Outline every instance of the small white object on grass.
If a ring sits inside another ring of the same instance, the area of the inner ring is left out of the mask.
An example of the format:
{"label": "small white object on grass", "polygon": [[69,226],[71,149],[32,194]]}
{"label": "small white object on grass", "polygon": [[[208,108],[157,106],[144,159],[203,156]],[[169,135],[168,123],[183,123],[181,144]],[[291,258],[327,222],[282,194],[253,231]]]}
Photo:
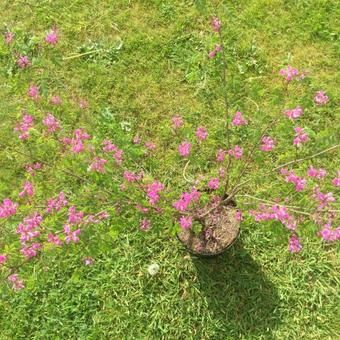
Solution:
{"label": "small white object on grass", "polygon": [[153,276],[157,274],[160,268],[160,266],[159,265],[155,263],[156,264],[152,264],[148,266],[147,270],[150,275]]}

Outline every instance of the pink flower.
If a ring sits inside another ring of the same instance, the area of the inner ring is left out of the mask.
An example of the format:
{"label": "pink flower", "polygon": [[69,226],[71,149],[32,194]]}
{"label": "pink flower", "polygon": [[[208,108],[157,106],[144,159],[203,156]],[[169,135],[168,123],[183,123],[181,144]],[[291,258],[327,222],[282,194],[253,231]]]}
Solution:
{"label": "pink flower", "polygon": [[185,157],[189,155],[190,154],[191,144],[187,142],[182,142],[179,146],[178,148],[179,152],[179,154],[183,157]]}
{"label": "pink flower", "polygon": [[146,219],[142,219],[140,223],[140,229],[144,231],[148,230],[149,229],[150,229],[151,224],[150,220]]}
{"label": "pink flower", "polygon": [[30,259],[36,256],[37,256],[37,251],[41,249],[41,244],[39,243],[34,243],[30,246],[23,246],[20,251],[25,258]]}
{"label": "pink flower", "polygon": [[334,228],[332,228],[331,223],[330,221],[329,223],[325,224],[322,229],[318,232],[318,235],[321,236],[324,241],[328,242],[335,241],[339,239],[340,239],[340,227]]}
{"label": "pink flower", "polygon": [[222,178],[226,177],[225,176],[225,170],[222,168],[220,168],[219,171],[219,176]]}
{"label": "pink flower", "polygon": [[69,225],[65,225],[64,228],[64,233],[66,234],[65,241],[67,244],[72,242],[75,243],[79,242],[79,240],[80,240],[78,236],[81,232],[81,230],[79,229],[72,231]]}
{"label": "pink flower", "polygon": [[190,216],[184,217],[186,216],[182,216],[179,220],[180,225],[182,229],[189,229],[192,225],[192,217]]}
{"label": "pink flower", "polygon": [[23,186],[23,190],[19,193],[19,197],[21,197],[21,198],[27,195],[28,196],[32,196],[30,197],[34,196],[34,190],[33,186],[29,181],[25,181],[24,185]]}
{"label": "pink flower", "polygon": [[118,148],[109,140],[105,139],[102,144],[104,145],[103,147],[103,151],[106,152],[112,152],[112,151],[114,152],[118,150]]}
{"label": "pink flower", "polygon": [[68,223],[72,225],[78,225],[84,222],[83,220],[84,216],[84,213],[81,211],[77,212],[75,206],[71,206],[68,211]]}
{"label": "pink flower", "polygon": [[8,44],[12,43],[12,42],[14,38],[14,33],[13,33],[9,31],[5,33],[5,40],[6,44]]}
{"label": "pink flower", "polygon": [[62,104],[62,101],[60,97],[58,96],[52,96],[50,100],[50,103],[53,105],[58,105]]}
{"label": "pink flower", "polygon": [[8,257],[4,254],[0,254],[0,265],[4,264],[6,262],[7,258]]}
{"label": "pink flower", "polygon": [[288,109],[283,112],[288,118],[293,119],[293,120],[298,118],[299,117],[300,117],[303,112],[303,109],[299,106],[293,109]]}
{"label": "pink flower", "polygon": [[43,123],[47,128],[48,126],[48,132],[52,133],[60,129],[60,126],[58,120],[50,113],[48,113],[46,117],[43,119]]}
{"label": "pink flower", "polygon": [[338,173],[337,177],[336,177],[332,180],[332,184],[337,187],[340,186],[340,171],[338,171]]}
{"label": "pink flower", "polygon": [[105,168],[104,167],[108,160],[97,157],[95,157],[89,167],[90,172],[91,171],[100,172],[98,173],[103,173],[105,172]]}
{"label": "pink flower", "polygon": [[185,192],[182,194],[180,199],[174,203],[173,202],[173,206],[176,210],[180,211],[184,211],[188,208],[189,204],[193,201],[195,202],[199,200],[200,198],[200,193],[194,188],[190,191],[192,192]]}
{"label": "pink flower", "polygon": [[139,135],[135,135],[133,139],[133,143],[136,144],[140,144],[141,140],[140,136]]}
{"label": "pink flower", "polygon": [[320,168],[319,170],[314,168],[313,165],[312,167],[311,165],[307,171],[307,175],[310,177],[320,179],[326,175],[326,171],[324,169]]}
{"label": "pink flower", "polygon": [[215,18],[212,18],[211,25],[213,31],[215,32],[219,32],[221,28],[221,22],[217,17],[213,17]]}
{"label": "pink flower", "polygon": [[219,188],[220,182],[219,184],[219,179],[217,178],[213,178],[211,179],[210,179],[208,183],[208,187],[212,190],[217,190]]}
{"label": "pink flower", "polygon": [[93,264],[94,263],[94,259],[91,257],[86,257],[84,260],[84,264],[87,266],[89,266]]}
{"label": "pink flower", "polygon": [[50,243],[51,243],[57,246],[62,246],[62,242],[60,238],[56,235],[54,235],[51,233],[48,234],[47,242]]}
{"label": "pink flower", "polygon": [[151,205],[155,205],[159,200],[160,199],[159,192],[161,192],[166,187],[161,183],[156,181],[152,183],[147,185],[146,189],[148,198],[149,198],[149,202]]}
{"label": "pink flower", "polygon": [[198,127],[198,128],[195,133],[197,138],[201,141],[203,141],[208,137],[208,133],[205,127]]}
{"label": "pink flower", "polygon": [[321,105],[328,104],[326,103],[330,100],[329,99],[325,92],[323,91],[317,91],[314,98],[314,103],[315,101],[316,105]]}
{"label": "pink flower", "polygon": [[235,216],[236,220],[238,221],[242,221],[243,220],[242,211],[241,210],[237,210]]}
{"label": "pink flower", "polygon": [[179,115],[174,115],[176,116],[172,117],[172,123],[174,128],[177,129],[175,128],[180,128],[184,123],[184,122],[183,118]]}
{"label": "pink flower", "polygon": [[52,45],[56,45],[58,41],[58,37],[57,30],[55,27],[46,35],[45,40],[45,42]]}
{"label": "pink flower", "polygon": [[228,152],[224,151],[226,150],[220,149],[217,151],[217,155],[216,160],[219,162],[223,162],[225,160],[226,154]]}
{"label": "pink flower", "polygon": [[288,82],[294,79],[295,78],[297,78],[299,73],[297,69],[292,67],[293,66],[288,65],[286,69],[281,69],[279,72],[280,75],[284,76],[287,82]]}
{"label": "pink flower", "polygon": [[321,192],[318,186],[317,186],[313,189],[314,193],[312,197],[319,203],[318,208],[318,210],[321,210],[327,206],[331,203],[335,202],[336,199],[333,197],[333,193],[331,192],[325,194]]}
{"label": "pink flower", "polygon": [[19,137],[19,139],[24,140],[28,139],[30,135],[29,132],[29,128],[30,130],[33,126],[33,120],[34,120],[33,116],[26,114],[25,110],[23,113],[23,116],[21,122],[13,129],[16,131],[20,132]]}
{"label": "pink flower", "polygon": [[305,130],[304,129],[300,127],[296,127],[294,128],[295,132],[295,137],[293,141],[293,145],[297,145],[295,146],[300,147],[301,145],[309,140],[309,137],[307,133],[303,131]]}
{"label": "pink flower", "polygon": [[210,51],[208,55],[209,58],[211,58],[215,57],[217,53],[221,51],[221,49],[222,49],[220,45],[216,44],[215,43],[215,47],[214,50]]}
{"label": "pink flower", "polygon": [[7,218],[11,216],[16,214],[18,206],[18,204],[13,202],[8,198],[4,199],[2,204],[0,204],[0,218]]}
{"label": "pink flower", "polygon": [[13,274],[7,277],[8,281],[12,283],[12,289],[17,291],[23,289],[25,286],[22,279],[19,278],[18,274]]}
{"label": "pink flower", "polygon": [[155,150],[156,146],[153,142],[149,141],[146,141],[148,142],[144,142],[146,143],[144,144],[147,149],[151,151]]}
{"label": "pink flower", "polygon": [[18,66],[22,69],[26,68],[31,65],[31,63],[28,57],[26,56],[20,56],[17,60],[16,62]]}
{"label": "pink flower", "polygon": [[33,176],[35,176],[35,170],[40,170],[42,166],[41,163],[35,162],[36,163],[26,165],[25,168],[28,173]]}
{"label": "pink flower", "polygon": [[231,157],[232,155],[235,159],[239,159],[241,158],[243,154],[243,150],[240,146],[236,145],[235,147],[229,150],[228,149],[228,153]]}
{"label": "pink flower", "polygon": [[296,234],[292,234],[289,240],[289,251],[292,253],[297,253],[301,251],[302,247]]}
{"label": "pink flower", "polygon": [[113,157],[117,164],[119,165],[121,164],[123,160],[122,157],[124,152],[122,151],[124,150],[117,149],[113,155]]}
{"label": "pink flower", "polygon": [[123,175],[124,179],[128,181],[129,182],[133,182],[138,181],[142,179],[144,175],[144,174],[142,171],[140,174],[136,174],[132,172],[126,170]]}
{"label": "pink flower", "polygon": [[242,112],[238,111],[237,111],[234,116],[232,121],[232,125],[237,126],[245,125],[247,124],[247,120],[243,117]]}
{"label": "pink flower", "polygon": [[35,100],[38,100],[40,98],[39,93],[39,88],[35,85],[30,85],[29,89],[28,90],[28,96]]}
{"label": "pink flower", "polygon": [[285,169],[281,169],[281,174],[285,176],[286,183],[287,182],[296,184],[295,185],[295,190],[299,192],[300,191],[302,191],[307,183],[307,180],[301,177],[297,176],[294,172],[295,171],[290,171],[290,172]]}
{"label": "pink flower", "polygon": [[262,145],[260,147],[261,150],[265,152],[271,151],[275,146],[276,142],[271,138],[267,136],[264,136],[261,141],[262,141]]}

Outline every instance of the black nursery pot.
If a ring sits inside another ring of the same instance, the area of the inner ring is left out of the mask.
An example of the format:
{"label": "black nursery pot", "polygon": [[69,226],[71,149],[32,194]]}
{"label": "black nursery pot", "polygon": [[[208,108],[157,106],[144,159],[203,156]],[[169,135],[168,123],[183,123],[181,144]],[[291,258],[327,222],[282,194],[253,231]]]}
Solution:
{"label": "black nursery pot", "polygon": [[218,256],[224,253],[236,242],[240,235],[240,223],[236,217],[237,210],[235,201],[231,201],[226,205],[221,206],[219,209],[206,216],[205,223],[211,233],[211,237],[207,238],[203,238],[202,235],[196,235],[190,230],[183,230],[176,235],[178,239],[189,253],[195,256],[206,258],[210,258]]}

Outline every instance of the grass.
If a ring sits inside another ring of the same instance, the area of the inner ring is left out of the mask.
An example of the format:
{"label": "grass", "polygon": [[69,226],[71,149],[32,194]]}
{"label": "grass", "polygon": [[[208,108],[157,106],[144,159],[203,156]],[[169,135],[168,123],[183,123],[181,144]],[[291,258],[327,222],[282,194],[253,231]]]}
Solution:
{"label": "grass", "polygon": [[[282,110],[282,106],[291,105],[299,98],[307,102],[300,87],[289,99],[283,99],[280,90],[283,84],[276,75],[280,66],[290,63],[300,69],[306,69],[311,76],[307,86],[309,95],[322,88],[331,97],[331,107],[309,115],[308,124],[315,132],[321,147],[336,143],[339,136],[337,102],[339,98],[339,34],[337,20],[340,13],[335,1],[266,1],[262,0],[240,1],[130,1],[126,0],[96,1],[3,1],[0,6],[2,12],[1,27],[13,29],[21,40],[28,33],[38,37],[19,46],[33,55],[33,72],[16,72],[4,44],[0,45],[1,74],[0,115],[0,198],[9,196],[25,176],[21,169],[24,159],[10,151],[17,141],[12,129],[23,107],[33,108],[24,97],[29,82],[38,82],[44,94],[59,93],[67,101],[56,114],[69,129],[80,124],[96,134],[126,139],[136,132],[160,145],[161,166],[148,165],[162,177],[176,175],[177,166],[171,152],[164,154],[173,141],[169,140],[168,120],[176,113],[181,113],[192,127],[201,124],[217,126],[224,116],[223,104],[215,87],[216,73],[206,59],[209,46],[213,46],[208,24],[215,5],[218,13],[228,30],[226,42],[230,66],[228,87],[231,93],[231,110],[237,109],[254,114],[254,119]],[[42,261],[34,262],[21,271],[28,287],[18,294],[2,287],[0,305],[0,339],[19,339],[25,337],[37,339],[275,339],[337,339],[340,333],[335,320],[339,296],[337,245],[324,245],[314,237],[305,237],[302,255],[292,255],[287,252],[286,238],[277,225],[259,225],[249,222],[243,223],[241,239],[228,253],[216,259],[204,260],[188,256],[174,239],[161,232],[142,234],[137,230],[132,216],[128,221],[116,220],[113,227],[125,230],[120,234],[109,238],[96,250],[98,240],[94,238],[80,250],[76,247],[47,253]],[[55,54],[36,45],[54,23],[60,28],[60,43]],[[275,195],[283,195],[282,188],[268,185],[264,188],[254,180],[252,189],[259,193],[270,190]],[[90,110],[82,111],[71,105],[75,98],[88,98]],[[81,260],[91,251],[97,252],[94,266],[84,267]],[[160,273],[151,278],[146,269],[150,263],[159,263]],[[339,165],[337,154],[321,161],[331,168]],[[199,171],[210,165],[201,163],[189,171]],[[73,187],[68,178],[61,178],[58,183]],[[69,59],[63,58],[88,52],[92,53]],[[46,186],[54,186],[46,174]],[[37,111],[41,113],[46,109],[40,106]],[[163,220],[165,230],[169,221]]]}

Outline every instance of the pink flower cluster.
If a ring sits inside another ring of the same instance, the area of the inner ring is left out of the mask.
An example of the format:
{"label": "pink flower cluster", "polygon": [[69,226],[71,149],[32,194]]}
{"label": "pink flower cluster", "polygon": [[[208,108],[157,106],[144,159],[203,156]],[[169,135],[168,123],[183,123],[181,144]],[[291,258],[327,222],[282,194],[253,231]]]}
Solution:
{"label": "pink flower cluster", "polygon": [[54,233],[49,233],[47,238],[47,242],[53,244],[57,246],[61,246],[62,245],[62,241],[59,237],[59,236],[52,234]]}
{"label": "pink flower cluster", "polygon": [[311,165],[307,171],[307,174],[308,176],[313,178],[320,179],[325,176],[327,175],[326,170],[322,169],[323,168],[317,169],[312,166]]}
{"label": "pink flower cluster", "polygon": [[54,211],[58,212],[59,211],[64,207],[68,205],[68,202],[65,196],[64,192],[60,192],[57,197],[58,198],[53,199],[49,199],[47,202],[47,207],[46,211],[47,213],[51,213]]}
{"label": "pink flower cluster", "polygon": [[181,218],[180,216],[179,222],[182,229],[189,229],[192,225],[192,217],[190,216],[182,216]]}
{"label": "pink flower cluster", "polygon": [[34,162],[36,163],[26,165],[25,168],[28,173],[32,176],[35,176],[36,173],[35,170],[40,170],[42,167],[41,163],[37,162]]}
{"label": "pink flower cluster", "polygon": [[55,27],[46,35],[45,40],[45,42],[52,45],[56,45],[58,41],[57,27],[56,29]]}
{"label": "pink flower cluster", "polygon": [[292,253],[297,253],[301,251],[302,247],[296,234],[294,233],[290,236],[289,243],[289,251]]}
{"label": "pink flower cluster", "polygon": [[75,206],[71,206],[68,211],[68,223],[72,225],[78,225],[84,222],[84,212],[80,211],[77,212],[77,210]]}
{"label": "pink flower cluster", "polygon": [[334,228],[332,228],[331,223],[331,222],[327,223],[323,226],[323,227],[318,233],[318,235],[322,237],[323,240],[328,242],[335,241],[339,239],[340,239],[340,227]]}
{"label": "pink flower cluster", "polygon": [[281,222],[285,227],[291,230],[295,230],[297,225],[297,224],[294,218],[289,214],[287,209],[285,206],[279,205],[275,205],[268,207],[260,203],[258,211],[251,210],[250,209],[249,214],[254,217],[255,221],[259,222],[260,221],[276,220]]}
{"label": "pink flower cluster", "polygon": [[113,152],[113,153],[112,157],[115,159],[116,163],[120,165],[122,162],[122,160],[123,150],[120,149],[109,140],[108,141],[107,139],[103,141],[103,151],[106,152]]}
{"label": "pink flower cluster", "polygon": [[146,141],[144,145],[148,150],[152,151],[156,149],[156,144],[151,141]]}
{"label": "pink flower cluster", "polygon": [[303,128],[299,127],[295,127],[294,129],[295,133],[295,137],[293,141],[293,145],[295,145],[298,147],[302,146],[301,145],[309,140],[309,136],[308,136],[307,132],[305,132]]}
{"label": "pink flower cluster", "polygon": [[173,206],[176,210],[180,211],[186,211],[189,205],[192,201],[195,202],[199,200],[200,198],[200,193],[194,188],[190,191],[192,192],[185,192],[182,194],[180,199],[174,203],[173,202]]}
{"label": "pink flower cluster", "polygon": [[260,147],[261,150],[265,152],[268,152],[272,150],[275,146],[276,142],[272,138],[268,136],[264,136],[261,141],[262,141],[262,145]]}
{"label": "pink flower cluster", "polygon": [[158,202],[160,198],[159,193],[160,192],[165,188],[164,184],[156,181],[152,183],[147,185],[146,188],[147,195],[149,199],[149,203],[152,205],[154,205]]}
{"label": "pink flower cluster", "polygon": [[299,106],[293,109],[288,109],[283,111],[284,115],[285,115],[289,118],[293,120],[296,119],[301,116],[303,112],[303,108],[302,108]]}
{"label": "pink flower cluster", "polygon": [[200,128],[199,126],[195,133],[196,137],[201,141],[203,141],[208,137],[208,133],[205,127],[201,126]]}
{"label": "pink flower cluster", "polygon": [[239,159],[241,158],[243,154],[243,150],[240,146],[236,145],[235,147],[230,149],[229,151],[228,149],[228,153],[231,157],[232,155],[235,159]]}
{"label": "pink flower cluster", "polygon": [[314,192],[312,197],[318,202],[318,210],[320,210],[324,208],[329,205],[329,203],[335,202],[336,199],[333,197],[333,193],[331,192],[325,194],[321,192],[318,186],[317,186],[313,189],[313,193]]}
{"label": "pink flower cluster", "polygon": [[34,100],[38,100],[40,98],[39,91],[39,87],[35,85],[30,85],[30,86],[28,90],[28,96],[32,98]]}
{"label": "pink flower cluster", "polygon": [[217,33],[218,32],[220,31],[221,27],[221,22],[219,18],[215,17],[213,19],[212,17],[211,27],[212,25],[212,30]]}
{"label": "pink flower cluster", "polygon": [[0,254],[0,265],[4,264],[7,260],[7,255],[4,254]]}
{"label": "pink flower cluster", "polygon": [[293,80],[293,79],[298,77],[299,73],[297,69],[292,67],[293,66],[288,65],[287,68],[284,68],[279,71],[279,74],[285,77],[286,81],[288,82]]}
{"label": "pink flower cluster", "polygon": [[105,172],[105,168],[104,167],[108,160],[97,157],[95,157],[89,167],[90,172],[91,171],[100,172],[98,173],[103,173]]}
{"label": "pink flower cluster", "polygon": [[314,98],[314,103],[315,101],[316,105],[322,105],[326,104],[329,100],[329,99],[325,92],[323,91],[317,91]]}
{"label": "pink flower cluster", "polygon": [[8,276],[7,280],[12,283],[12,289],[17,291],[23,289],[25,286],[22,279],[19,278],[18,274],[13,274],[9,276]]}
{"label": "pink flower cluster", "polygon": [[48,132],[52,133],[60,129],[60,125],[57,119],[50,113],[48,113],[46,117],[43,120],[43,125],[44,125],[48,128]]}
{"label": "pink flower cluster", "polygon": [[14,33],[13,33],[9,31],[5,33],[5,40],[6,44],[9,44],[13,41],[14,37]]}
{"label": "pink flower cluster", "polygon": [[237,126],[246,125],[248,123],[246,119],[243,116],[242,112],[238,111],[237,111],[234,116],[232,121],[232,125]]}
{"label": "pink flower cluster", "polygon": [[83,141],[86,140],[90,139],[90,135],[85,132],[84,129],[80,128],[81,129],[76,129],[74,133],[75,138],[64,138],[63,140],[65,144],[69,144],[71,145],[71,149],[73,153],[79,153],[83,151],[84,151],[84,145]]}
{"label": "pink flower cluster", "polygon": [[332,181],[332,183],[333,185],[338,187],[339,185],[340,187],[340,171],[338,171],[337,176],[338,177],[335,177]]}
{"label": "pink flower cluster", "polygon": [[140,229],[144,231],[148,230],[149,229],[150,229],[151,224],[150,220],[144,218],[144,219],[141,220],[140,225]]}
{"label": "pink flower cluster", "polygon": [[141,172],[138,174],[125,170],[123,175],[124,179],[128,181],[128,182],[132,182],[139,181],[143,178],[144,174],[145,173]]}
{"label": "pink flower cluster", "polygon": [[18,66],[22,69],[29,67],[31,64],[31,62],[27,56],[20,56],[16,62]]}
{"label": "pink flower cluster", "polygon": [[182,142],[179,146],[178,148],[179,152],[179,153],[182,157],[186,157],[189,156],[191,147],[191,144],[187,142]]}
{"label": "pink flower cluster", "polygon": [[72,232],[71,226],[66,224],[63,229],[65,236],[66,234],[65,241],[67,244],[72,242],[76,243],[80,241],[79,237],[78,237],[81,232],[81,231],[79,228],[73,231]]}
{"label": "pink flower cluster", "polygon": [[219,188],[220,182],[219,183],[219,178],[213,178],[209,180],[208,185],[209,189],[213,190],[217,190]]}
{"label": "pink flower cluster", "polygon": [[7,198],[5,199],[4,199],[2,204],[0,204],[0,218],[7,218],[11,216],[16,214],[18,206],[18,204],[13,202],[13,201],[8,198]]}
{"label": "pink flower cluster", "polygon": [[40,236],[40,231],[36,229],[39,228],[41,223],[43,219],[41,215],[37,213],[32,214],[34,215],[24,218],[23,223],[20,223],[17,228],[16,233],[20,235],[20,241],[22,245],[20,252],[28,259],[37,256],[37,251],[41,249],[41,244],[38,242],[34,242],[31,244],[27,244],[33,241],[33,239]]}
{"label": "pink flower cluster", "polygon": [[16,126],[14,130],[19,132],[19,139],[24,140],[29,138],[29,129],[33,127],[33,123],[34,119],[33,116],[30,115],[24,112],[23,114],[22,121]]}
{"label": "pink flower cluster", "polygon": [[55,106],[62,104],[62,101],[60,97],[58,96],[52,96],[50,100],[50,103],[53,105],[57,105]]}
{"label": "pink flower cluster", "polygon": [[295,171],[289,171],[286,169],[282,169],[280,170],[281,174],[285,176],[285,180],[286,182],[295,184],[295,190],[299,192],[300,191],[302,191],[305,187],[307,183],[307,180],[304,178],[298,176],[293,172]]}
{"label": "pink flower cluster", "polygon": [[34,190],[33,186],[29,181],[25,181],[23,186],[23,190],[19,193],[19,197],[22,198],[26,196],[30,196],[30,197],[34,196]]}
{"label": "pink flower cluster", "polygon": [[183,126],[184,122],[183,118],[179,115],[174,115],[176,116],[172,117],[172,123],[174,128],[179,128]]}
{"label": "pink flower cluster", "polygon": [[227,152],[225,150],[221,149],[220,148],[217,152],[216,160],[219,162],[223,162],[225,159]]}
{"label": "pink flower cluster", "polygon": [[218,52],[220,52],[222,48],[221,47],[219,44],[215,44],[215,48],[211,51],[208,53],[208,57],[210,58],[214,58]]}

